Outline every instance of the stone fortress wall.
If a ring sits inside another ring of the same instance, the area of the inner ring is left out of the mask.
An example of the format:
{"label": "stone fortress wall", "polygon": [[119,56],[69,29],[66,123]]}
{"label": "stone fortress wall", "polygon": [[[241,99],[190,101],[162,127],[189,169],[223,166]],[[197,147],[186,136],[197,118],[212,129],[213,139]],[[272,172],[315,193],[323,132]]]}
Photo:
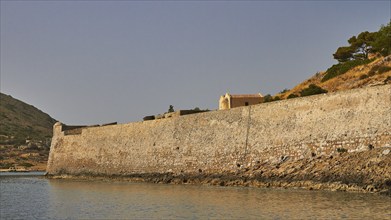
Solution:
{"label": "stone fortress wall", "polygon": [[391,85],[378,86],[280,101],[231,109],[201,113],[172,118],[106,126],[78,128],[79,132],[66,132],[60,122],[55,124],[47,171],[49,175],[59,175],[63,174],[74,175],[125,176],[134,174],[159,173],[189,174],[234,172],[239,168],[241,169],[262,163],[276,164],[287,159],[292,160],[336,153],[337,149],[345,149],[349,151],[359,151],[369,146],[378,147],[391,146]]}

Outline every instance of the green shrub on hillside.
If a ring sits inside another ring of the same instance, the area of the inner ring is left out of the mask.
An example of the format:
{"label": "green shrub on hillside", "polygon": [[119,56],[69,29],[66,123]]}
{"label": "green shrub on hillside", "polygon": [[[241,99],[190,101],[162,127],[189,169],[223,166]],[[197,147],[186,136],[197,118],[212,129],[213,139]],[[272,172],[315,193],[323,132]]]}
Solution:
{"label": "green shrub on hillside", "polygon": [[378,74],[381,74],[386,72],[391,71],[391,67],[385,66],[380,66],[378,70]]}
{"label": "green shrub on hillside", "polygon": [[286,98],[289,99],[299,97],[299,96],[293,93],[291,94]]}
{"label": "green shrub on hillside", "polygon": [[341,75],[345,73],[351,69],[357,66],[367,64],[375,60],[373,59],[368,59],[366,60],[353,60],[342,63],[336,64],[331,67],[327,70],[325,75],[322,79],[321,82],[324,82],[337,76]]}
{"label": "green shrub on hillside", "polygon": [[279,96],[275,96],[273,100],[274,101],[278,101],[282,99],[279,97]]}
{"label": "green shrub on hillside", "polygon": [[360,80],[368,78],[369,76],[365,74],[361,75],[359,78]]}
{"label": "green shrub on hillside", "polygon": [[273,101],[273,97],[269,94],[268,94],[263,97],[263,101],[264,103]]}
{"label": "green shrub on hillside", "polygon": [[307,96],[319,94],[325,93],[329,92],[327,90],[323,89],[320,87],[314,84],[310,84],[308,88],[304,89],[301,92],[300,90],[300,95],[303,96]]}
{"label": "green shrub on hillside", "polygon": [[281,100],[281,97],[277,96],[274,97],[269,94],[268,94],[263,97],[264,102],[263,100],[264,103],[269,102],[277,101]]}
{"label": "green shrub on hillside", "polygon": [[391,71],[391,67],[386,66],[382,65],[376,65],[378,66],[373,66],[369,72],[368,73],[369,76],[372,76],[376,74],[381,74],[386,72]]}

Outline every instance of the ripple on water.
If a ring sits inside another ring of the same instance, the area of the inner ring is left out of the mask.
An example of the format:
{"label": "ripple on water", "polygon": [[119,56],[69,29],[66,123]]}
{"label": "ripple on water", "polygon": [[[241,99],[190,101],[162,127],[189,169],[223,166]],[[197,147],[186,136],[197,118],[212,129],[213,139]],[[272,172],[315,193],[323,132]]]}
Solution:
{"label": "ripple on water", "polygon": [[293,190],[291,189],[263,189],[239,187],[224,187],[189,185],[172,185],[140,183],[66,180],[51,180],[37,176],[18,175],[14,176],[0,175],[1,199],[0,219],[13,219],[17,218],[28,219],[132,219],[203,219],[207,218],[218,219],[285,219],[298,218],[337,219],[346,218],[391,219],[391,198],[379,195],[341,192]]}

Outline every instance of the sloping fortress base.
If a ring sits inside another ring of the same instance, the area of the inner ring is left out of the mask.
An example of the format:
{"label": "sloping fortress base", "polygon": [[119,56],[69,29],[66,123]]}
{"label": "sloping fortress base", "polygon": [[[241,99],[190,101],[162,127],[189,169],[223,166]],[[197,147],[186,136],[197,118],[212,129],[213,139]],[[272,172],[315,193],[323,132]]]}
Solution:
{"label": "sloping fortress base", "polygon": [[66,175],[75,176],[127,176],[157,174],[188,175],[201,175],[238,174],[238,171],[247,171],[262,166],[279,166],[286,161],[301,161],[319,157],[328,158],[345,151],[349,152],[362,151],[368,148],[386,148],[391,145],[391,85],[378,86],[280,101],[236,108],[227,110],[214,111],[172,118],[123,124],[91,127],[70,127],[57,122],[54,126],[54,131],[47,169],[48,174],[54,176]]}

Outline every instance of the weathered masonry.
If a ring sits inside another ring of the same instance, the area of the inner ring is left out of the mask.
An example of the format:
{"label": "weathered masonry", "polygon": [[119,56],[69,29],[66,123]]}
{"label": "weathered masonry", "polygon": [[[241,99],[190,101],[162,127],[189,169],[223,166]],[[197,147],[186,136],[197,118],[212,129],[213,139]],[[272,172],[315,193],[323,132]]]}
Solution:
{"label": "weathered masonry", "polygon": [[253,105],[262,103],[264,100],[264,98],[260,93],[256,94],[250,94],[234,95],[226,93],[225,95],[220,97],[219,102],[219,110],[229,109],[237,107]]}
{"label": "weathered masonry", "polygon": [[65,131],[61,123],[54,124],[54,134],[47,168],[48,174],[55,175],[65,174],[76,175],[124,176],[134,174],[157,173],[212,173],[233,172],[240,167],[246,167],[258,163],[277,163],[287,157],[293,160],[319,155],[329,155],[335,153],[338,148],[343,148],[349,151],[355,151],[372,144],[375,148],[391,145],[391,85],[379,86],[293,99],[242,107],[221,111],[215,111],[172,118],[124,124],[93,127],[80,127],[78,132]]}

